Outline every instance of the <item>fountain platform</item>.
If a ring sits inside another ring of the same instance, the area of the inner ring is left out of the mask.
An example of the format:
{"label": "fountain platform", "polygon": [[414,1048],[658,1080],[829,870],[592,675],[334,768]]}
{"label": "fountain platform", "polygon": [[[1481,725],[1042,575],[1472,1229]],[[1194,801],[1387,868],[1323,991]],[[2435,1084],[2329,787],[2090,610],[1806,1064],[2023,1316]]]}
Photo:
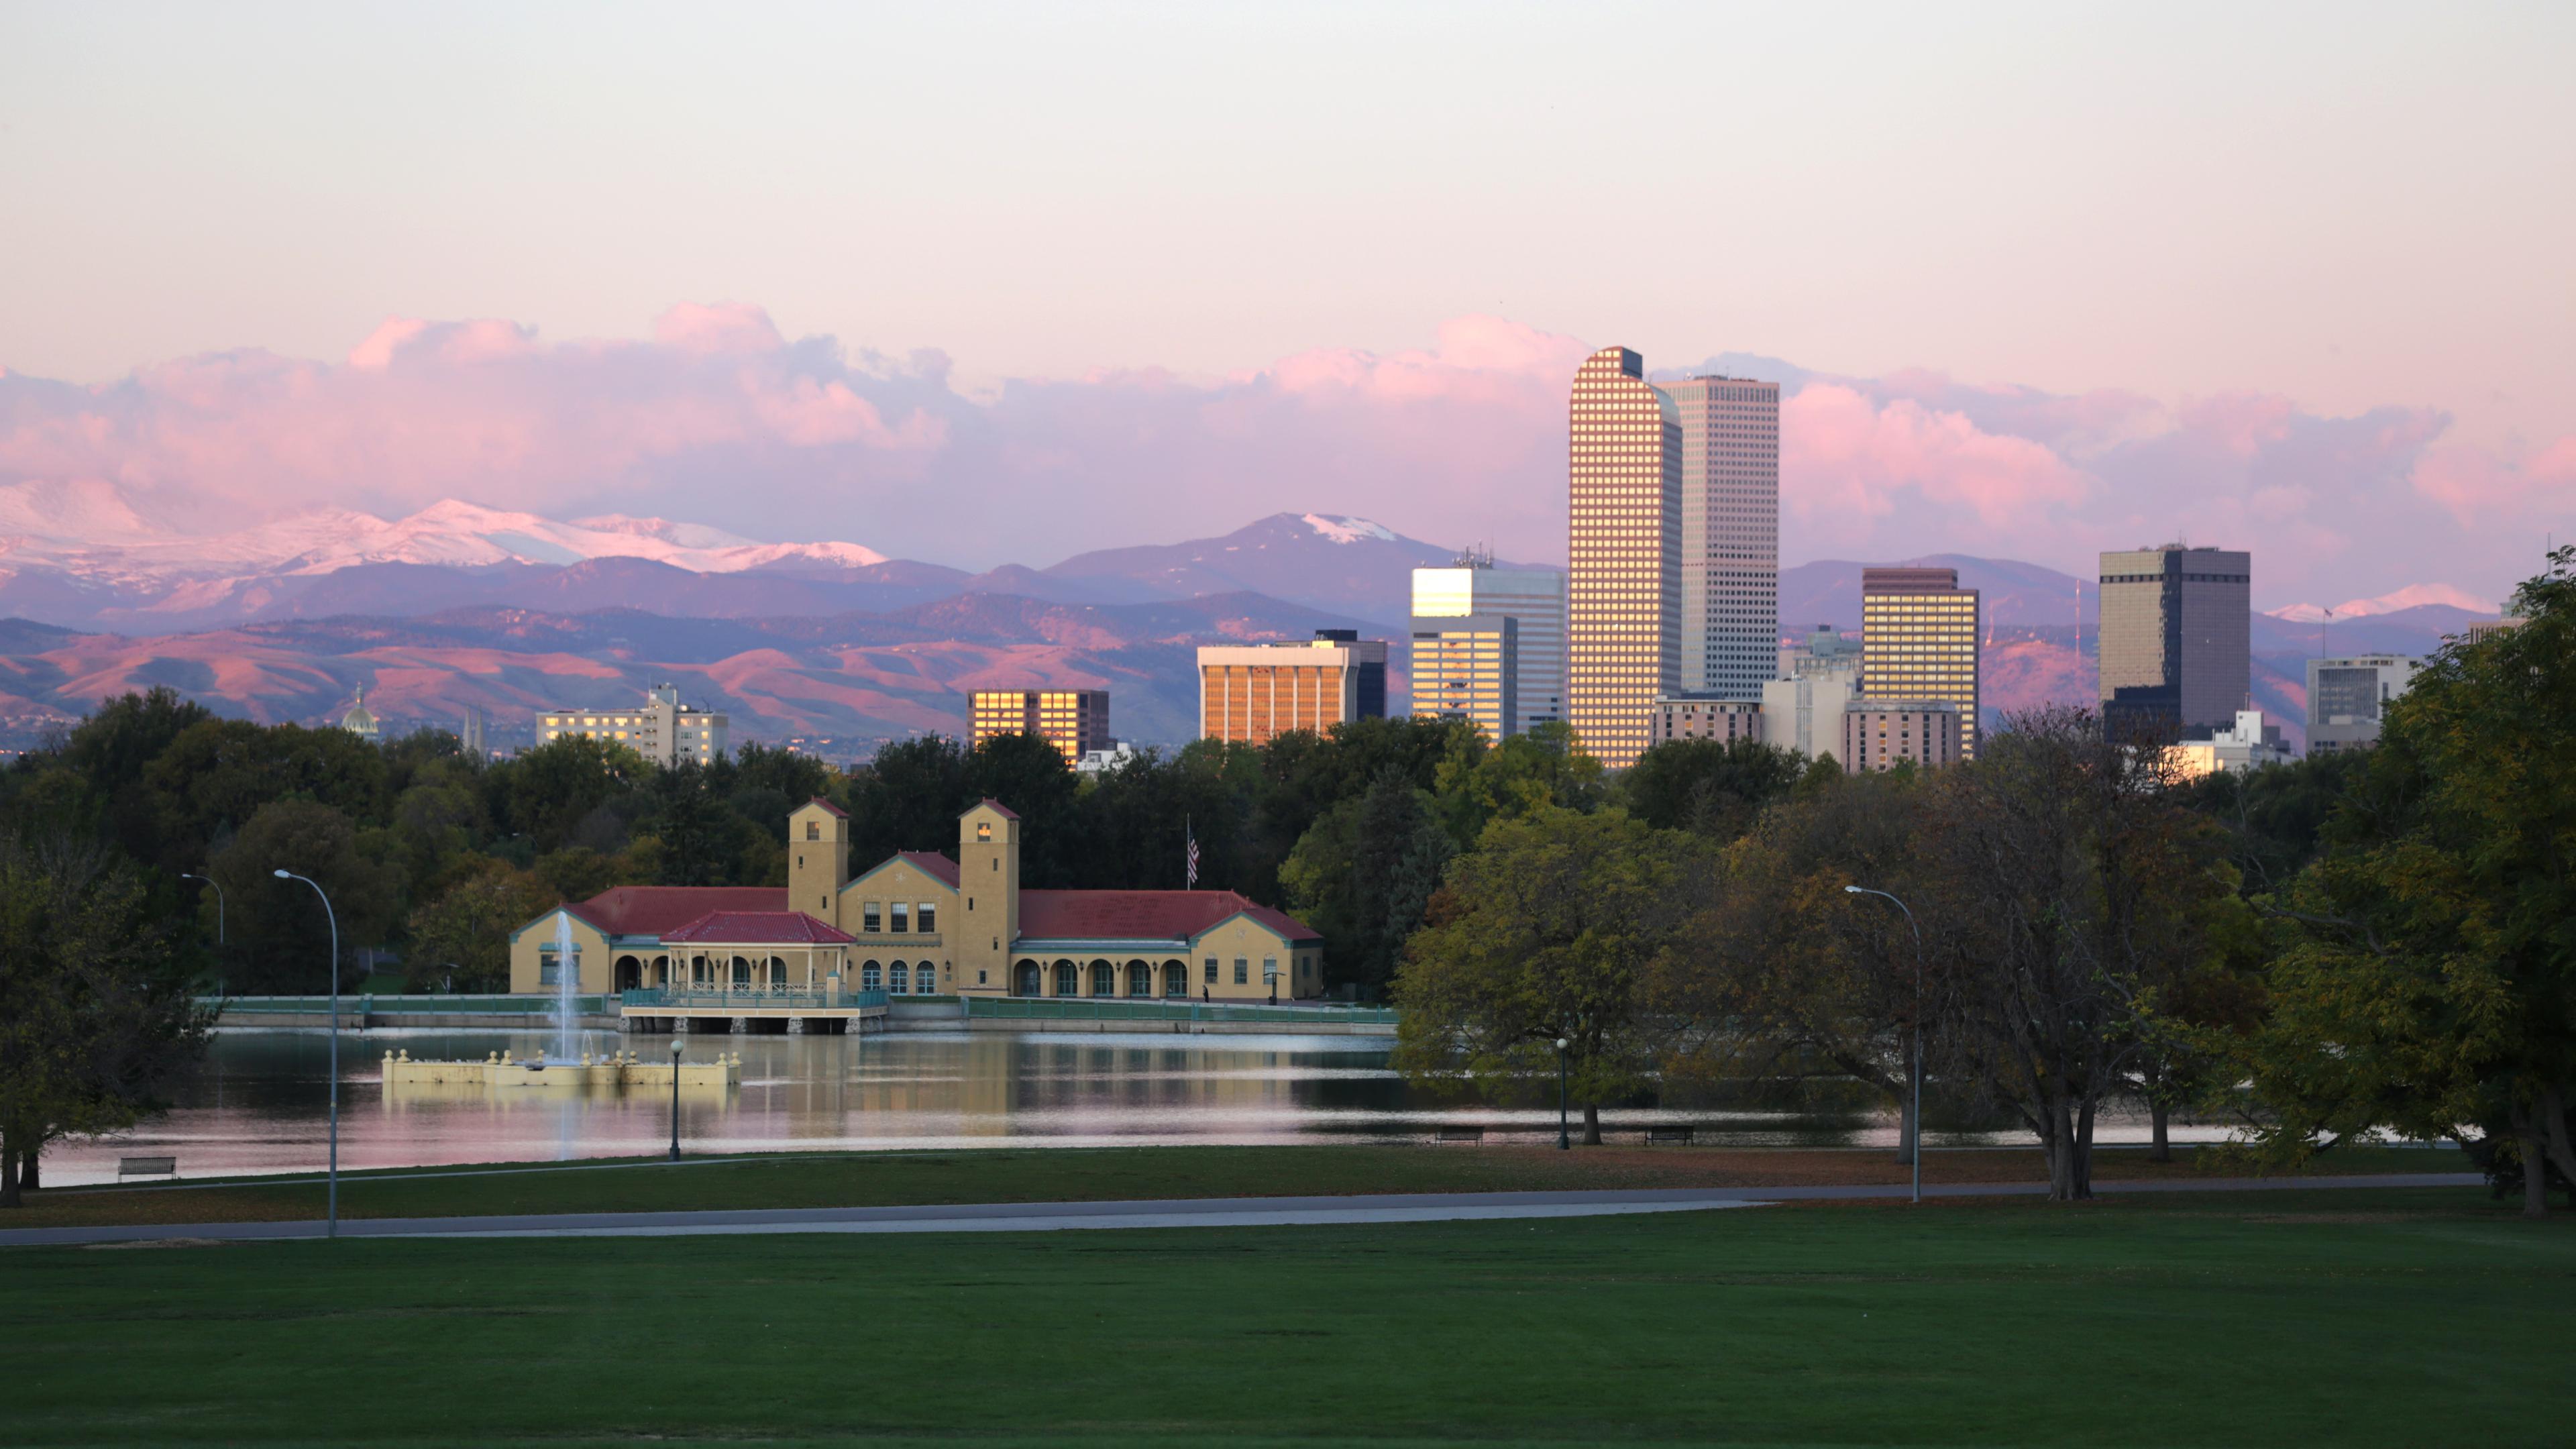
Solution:
{"label": "fountain platform", "polygon": [[740,1055],[719,1053],[714,1060],[676,1063],[623,1052],[595,1058],[585,1055],[576,1061],[540,1057],[520,1059],[507,1052],[495,1052],[481,1060],[412,1060],[406,1052],[387,1052],[382,1060],[385,1087],[477,1085],[499,1089],[671,1088],[675,1071],[680,1087],[688,1089],[724,1089],[739,1085]]}

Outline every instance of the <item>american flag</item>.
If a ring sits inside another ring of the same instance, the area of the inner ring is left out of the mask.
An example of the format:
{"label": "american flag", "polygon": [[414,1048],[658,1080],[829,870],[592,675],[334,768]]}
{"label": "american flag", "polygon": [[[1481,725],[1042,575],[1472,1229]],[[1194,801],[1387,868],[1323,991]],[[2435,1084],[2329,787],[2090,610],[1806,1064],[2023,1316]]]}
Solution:
{"label": "american flag", "polygon": [[1185,869],[1187,888],[1194,889],[1197,882],[1200,853],[1193,832],[1185,821]]}

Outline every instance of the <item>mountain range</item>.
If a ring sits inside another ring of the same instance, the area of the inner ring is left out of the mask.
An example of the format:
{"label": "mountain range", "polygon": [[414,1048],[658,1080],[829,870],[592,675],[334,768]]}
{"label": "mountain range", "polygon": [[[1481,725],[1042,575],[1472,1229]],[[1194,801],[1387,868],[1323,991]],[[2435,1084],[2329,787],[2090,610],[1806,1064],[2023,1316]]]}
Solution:
{"label": "mountain range", "polygon": [[[1177,743],[1194,733],[1193,645],[1208,641],[1300,638],[1327,626],[1401,639],[1413,568],[1450,562],[1457,552],[1350,516],[1281,512],[1218,538],[1094,551],[1039,569],[1012,564],[980,572],[887,557],[857,542],[761,543],[701,525],[613,515],[563,521],[449,501],[395,521],[331,510],[202,538],[154,520],[107,485],[0,488],[0,740],[21,746],[114,693],[166,683],[230,715],[313,721],[335,716],[360,687],[389,726],[452,723],[468,705],[490,713],[496,745],[524,739],[530,714],[543,706],[616,704],[669,679],[695,702],[731,713],[737,738],[828,741],[835,755],[863,754],[885,739],[962,728],[965,689],[1040,684],[1110,688],[1115,733],[1145,743]],[[1899,562],[1952,567],[1985,597],[1987,709],[2094,700],[2093,582],[2024,562],[1941,555]],[[2336,608],[2254,616],[2255,700],[2295,735],[2304,707],[2302,660],[2320,647],[2424,653],[2481,613],[2422,587]],[[1826,559],[1782,571],[1783,632],[1859,628],[1859,562]],[[1404,705],[1404,649],[1392,650],[1391,704]]]}

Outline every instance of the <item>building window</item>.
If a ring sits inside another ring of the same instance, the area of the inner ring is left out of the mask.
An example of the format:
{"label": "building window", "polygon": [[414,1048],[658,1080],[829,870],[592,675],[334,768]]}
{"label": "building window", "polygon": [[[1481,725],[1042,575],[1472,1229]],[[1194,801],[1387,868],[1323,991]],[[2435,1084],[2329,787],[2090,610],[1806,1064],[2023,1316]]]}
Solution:
{"label": "building window", "polygon": [[882,931],[880,902],[868,901],[863,904],[862,913],[862,931],[873,935]]}
{"label": "building window", "polygon": [[919,903],[917,909],[918,915],[919,931],[926,934],[935,931],[935,902],[924,901]]}
{"label": "building window", "polygon": [[1235,958],[1233,964],[1234,985],[1245,985],[1249,983],[1249,963],[1247,958]]}
{"label": "building window", "polygon": [[990,822],[978,822],[976,829],[976,839],[980,842],[989,842],[993,837]]}
{"label": "building window", "polygon": [[900,959],[891,963],[888,969],[889,991],[898,994],[908,994],[910,990],[910,973],[907,964]]}
{"label": "building window", "polygon": [[879,962],[872,960],[862,963],[860,982],[861,989],[871,991],[880,989],[882,982],[882,968]]}
{"label": "building window", "polygon": [[819,821],[809,820],[806,825],[806,840],[811,841],[820,841]]}
{"label": "building window", "polygon": [[892,902],[889,908],[890,914],[889,933],[901,934],[909,932],[909,903],[899,902]]}
{"label": "building window", "polygon": [[1219,960],[1215,958],[1207,958],[1204,963],[1204,979],[1207,984],[1213,985],[1218,982],[1220,965]]}

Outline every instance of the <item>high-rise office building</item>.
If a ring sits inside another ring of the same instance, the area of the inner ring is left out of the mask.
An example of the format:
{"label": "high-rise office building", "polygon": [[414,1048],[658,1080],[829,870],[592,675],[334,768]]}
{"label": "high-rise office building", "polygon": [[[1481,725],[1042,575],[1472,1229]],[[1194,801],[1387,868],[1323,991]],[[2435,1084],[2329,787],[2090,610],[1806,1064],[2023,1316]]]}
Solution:
{"label": "high-rise office building", "polygon": [[1474,722],[1490,744],[1505,738],[1518,714],[1517,665],[1518,621],[1507,615],[1469,615],[1413,617],[1410,629],[1410,670],[1412,713],[1417,719],[1456,718]]}
{"label": "high-rise office building", "polygon": [[1200,646],[1197,655],[1200,683],[1201,737],[1263,744],[1282,733],[1300,729],[1320,733],[1346,721],[1386,715],[1386,643],[1359,640],[1353,630],[1323,629],[1312,640],[1244,646]]}
{"label": "high-rise office building", "polygon": [[[1543,721],[1565,719],[1566,617],[1565,576],[1555,570],[1495,568],[1489,555],[1469,553],[1449,567],[1418,568],[1413,572],[1411,612],[1419,631],[1423,621],[1475,616],[1502,616],[1514,620],[1513,653],[1516,701],[1514,715],[1493,738],[1519,733]],[[1422,698],[1417,665],[1415,694],[1418,705]]]}
{"label": "high-rise office building", "polygon": [[2232,729],[2250,693],[2250,553],[2173,545],[2150,549],[2102,552],[2099,571],[2099,690],[2105,728],[2127,738],[2169,740],[2195,732]]}
{"label": "high-rise office building", "polygon": [[1874,707],[1884,702],[1943,702],[1955,707],[1959,758],[1975,758],[1980,704],[1980,594],[1957,586],[1957,570],[1945,568],[1893,567],[1863,569],[1863,630],[1860,696]]}
{"label": "high-rise office building", "polygon": [[665,683],[651,686],[644,706],[608,708],[552,707],[539,713],[539,744],[568,736],[581,736],[623,744],[639,752],[645,759],[668,768],[689,760],[708,765],[728,752],[729,716],[709,712],[681,703],[677,685]]}
{"label": "high-rise office building", "polygon": [[1856,698],[1847,704],[1840,722],[1842,738],[1841,756],[1847,772],[1884,771],[1903,761],[1927,770],[1952,764],[1964,757],[1965,713],[1952,703],[1943,700],[1901,701]]}
{"label": "high-rise office building", "polygon": [[1777,383],[1719,376],[1702,376],[1657,385],[1675,404],[1681,439],[1679,642],[1681,689],[1740,700],[1755,698],[1775,675],[1779,630],[1778,478],[1780,389]]}
{"label": "high-rise office building", "polygon": [[1629,766],[1646,747],[1655,700],[1679,689],[1681,430],[1673,399],[1644,381],[1642,358],[1623,347],[1610,347],[1593,354],[1578,370],[1570,398],[1568,636],[1567,712],[1582,748],[1612,769]]}
{"label": "high-rise office building", "polygon": [[1030,690],[976,690],[970,694],[969,745],[976,748],[997,735],[1034,734],[1054,746],[1070,766],[1088,753],[1110,748],[1109,691],[1092,689],[1038,689]]}
{"label": "high-rise office building", "polygon": [[2307,751],[2314,755],[2367,746],[2378,741],[2384,708],[2407,690],[2424,661],[2411,656],[2377,655],[2347,658],[2313,659],[2306,661]]}

